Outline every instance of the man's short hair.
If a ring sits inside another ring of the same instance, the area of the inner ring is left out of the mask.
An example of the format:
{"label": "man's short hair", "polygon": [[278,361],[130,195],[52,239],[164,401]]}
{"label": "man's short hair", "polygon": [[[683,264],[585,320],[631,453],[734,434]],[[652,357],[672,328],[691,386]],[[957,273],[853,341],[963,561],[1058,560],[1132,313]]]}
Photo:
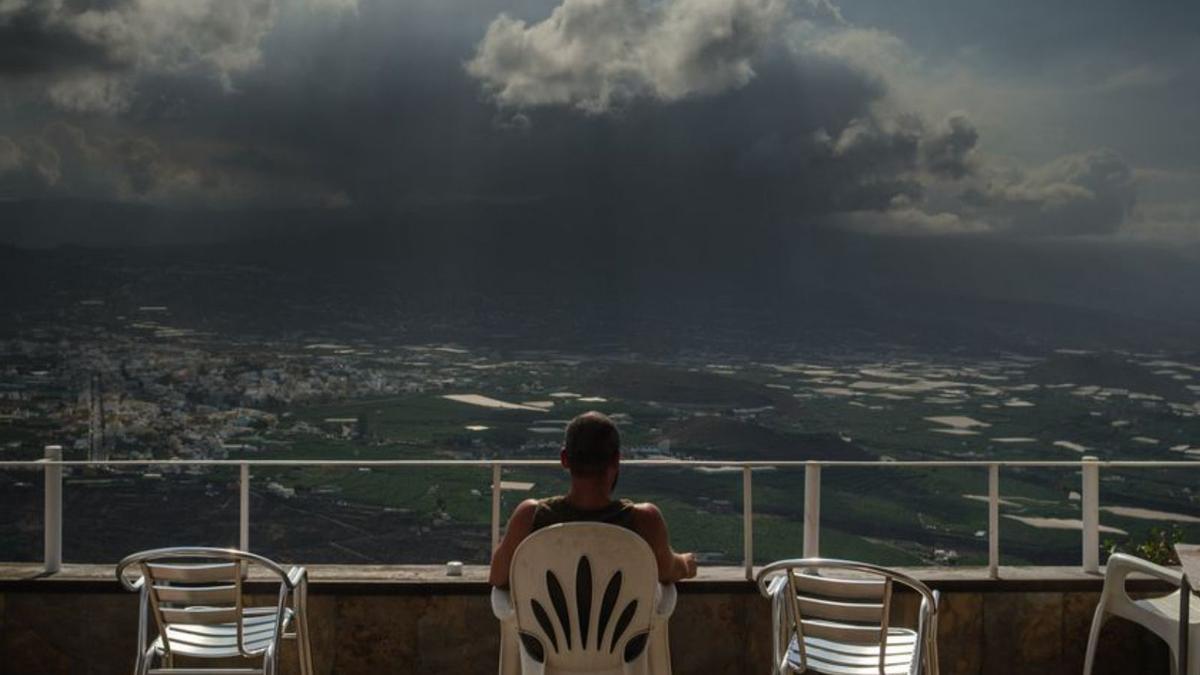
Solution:
{"label": "man's short hair", "polygon": [[616,424],[607,416],[600,412],[590,411],[575,417],[568,425],[565,433],[564,448],[572,474],[587,475],[599,474],[617,459],[620,447],[620,435]]}

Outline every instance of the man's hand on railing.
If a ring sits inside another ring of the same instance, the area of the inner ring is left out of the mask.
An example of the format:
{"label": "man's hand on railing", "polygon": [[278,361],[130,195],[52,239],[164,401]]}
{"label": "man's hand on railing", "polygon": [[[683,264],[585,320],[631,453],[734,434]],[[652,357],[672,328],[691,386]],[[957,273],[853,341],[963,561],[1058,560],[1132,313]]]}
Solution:
{"label": "man's hand on railing", "polygon": [[697,574],[697,564],[694,553],[687,553],[677,554],[677,561],[680,568],[680,579],[687,579],[694,578]]}

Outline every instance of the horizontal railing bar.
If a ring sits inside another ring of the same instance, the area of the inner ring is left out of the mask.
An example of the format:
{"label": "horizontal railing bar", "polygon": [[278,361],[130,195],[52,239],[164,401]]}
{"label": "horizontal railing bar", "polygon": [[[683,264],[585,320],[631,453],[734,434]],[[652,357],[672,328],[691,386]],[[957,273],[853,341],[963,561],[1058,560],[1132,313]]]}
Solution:
{"label": "horizontal railing bar", "polygon": [[[172,459],[97,460],[70,460],[54,461],[40,460],[12,460],[0,461],[0,470],[8,468],[38,468],[48,466],[113,466],[197,466],[238,467],[242,465],[270,467],[326,466],[367,467],[477,467],[562,466],[559,460],[514,459],[500,460],[437,460],[415,459],[373,460],[321,460],[299,459],[258,460]],[[778,461],[684,460],[641,460],[633,459],[620,462],[625,466],[683,467],[786,468],[800,468],[810,465],[826,467],[959,468],[975,468],[993,465],[1012,468],[1081,468],[1084,461],[1036,460],[982,460],[974,461],[940,460],[861,461],[849,460],[782,460]],[[1108,468],[1200,468],[1200,461],[1099,460],[1088,464]]]}

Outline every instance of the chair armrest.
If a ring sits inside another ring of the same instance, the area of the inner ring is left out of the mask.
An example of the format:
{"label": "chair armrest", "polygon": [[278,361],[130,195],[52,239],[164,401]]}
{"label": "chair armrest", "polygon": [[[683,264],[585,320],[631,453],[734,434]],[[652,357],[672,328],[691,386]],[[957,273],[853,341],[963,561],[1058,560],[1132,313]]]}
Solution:
{"label": "chair armrest", "polygon": [[491,603],[494,616],[501,621],[515,620],[515,611],[509,591],[499,588],[493,587],[491,593]]}
{"label": "chair armrest", "polygon": [[299,587],[307,584],[307,571],[305,567],[299,566],[294,566],[287,572],[287,577],[288,585],[293,588]]}
{"label": "chair armrest", "polygon": [[668,618],[672,615],[676,605],[677,599],[677,592],[674,584],[660,584],[658,600],[655,612],[657,618]]}
{"label": "chair armrest", "polygon": [[1142,573],[1177,586],[1182,585],[1182,573],[1146,560],[1125,554],[1115,553],[1109,559],[1106,567],[1105,582],[1106,587],[1109,583],[1118,583],[1123,589],[1125,578],[1132,572]]}
{"label": "chair armrest", "polygon": [[141,590],[144,584],[145,580],[139,570],[135,569],[137,576],[131,579],[126,572],[127,567],[133,566],[126,561],[122,561],[116,568],[116,577],[122,588],[128,591],[135,592]]}
{"label": "chair armrest", "polygon": [[779,575],[770,580],[764,589],[760,587],[763,592],[764,597],[769,599],[775,597],[777,593],[779,593],[782,587],[786,585],[787,581],[786,575]]}

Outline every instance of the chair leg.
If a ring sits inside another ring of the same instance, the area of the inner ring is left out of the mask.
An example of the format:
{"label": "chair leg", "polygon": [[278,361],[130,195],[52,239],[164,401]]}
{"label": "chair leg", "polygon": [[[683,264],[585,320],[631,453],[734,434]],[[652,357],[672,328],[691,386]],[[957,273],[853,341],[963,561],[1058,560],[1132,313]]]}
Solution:
{"label": "chair leg", "polygon": [[1188,675],[1200,675],[1200,646],[1200,640],[1196,640],[1195,629],[1192,627],[1192,632],[1189,636],[1189,641]]}
{"label": "chair leg", "polygon": [[135,666],[135,675],[146,675],[152,664],[156,651],[152,645],[144,653],[140,654]]}
{"label": "chair leg", "polygon": [[299,668],[301,675],[314,675],[314,669],[310,633],[308,621],[307,598],[307,580],[305,579],[299,586],[296,591],[293,602],[294,610],[294,618],[299,661]]}
{"label": "chair leg", "polygon": [[263,675],[274,675],[277,671],[277,653],[274,644],[270,644],[267,648],[263,655],[262,668]]}
{"label": "chair leg", "polygon": [[936,621],[929,629],[930,633],[925,637],[926,647],[923,651],[924,664],[923,664],[925,675],[939,675],[940,661],[937,645],[936,628]]}
{"label": "chair leg", "polygon": [[1107,619],[1106,607],[1102,604],[1097,607],[1092,624],[1087,645],[1083,675],[1090,675],[1092,674],[1099,637],[1104,624]]}
{"label": "chair leg", "polygon": [[314,669],[313,665],[309,631],[306,614],[300,614],[297,618],[297,640],[300,675],[313,675]]}

